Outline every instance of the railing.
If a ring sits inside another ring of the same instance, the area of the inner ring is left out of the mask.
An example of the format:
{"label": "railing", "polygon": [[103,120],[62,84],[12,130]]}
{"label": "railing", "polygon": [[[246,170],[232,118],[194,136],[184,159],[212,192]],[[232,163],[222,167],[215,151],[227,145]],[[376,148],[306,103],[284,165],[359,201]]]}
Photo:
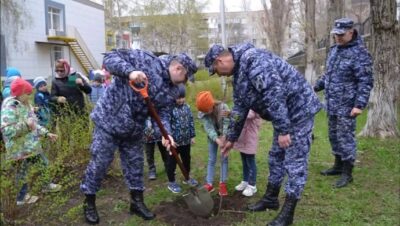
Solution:
{"label": "railing", "polygon": [[98,69],[100,68],[97,62],[91,53],[84,40],[81,36],[78,30],[73,26],[67,26],[67,36],[71,37],[76,39],[76,41],[83,51],[87,57],[90,63],[93,65],[94,69]]}

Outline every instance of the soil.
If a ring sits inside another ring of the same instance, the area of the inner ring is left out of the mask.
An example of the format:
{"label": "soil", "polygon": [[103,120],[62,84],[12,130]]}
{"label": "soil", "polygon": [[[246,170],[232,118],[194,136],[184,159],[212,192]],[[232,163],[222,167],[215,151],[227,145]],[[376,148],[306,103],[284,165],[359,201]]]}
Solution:
{"label": "soil", "polygon": [[[189,226],[201,226],[205,225],[210,226],[226,226],[235,224],[244,220],[247,212],[245,210],[248,200],[239,192],[230,193],[228,197],[223,197],[221,207],[219,209],[220,201],[220,196],[214,191],[212,195],[214,202],[214,208],[210,217],[204,218],[197,216],[191,212],[180,194],[172,201],[165,201],[153,206],[151,209],[156,215],[156,219],[167,225],[171,225],[178,226],[182,225]],[[75,208],[83,202],[84,197],[76,187],[74,187],[65,191],[71,197],[61,209],[54,211],[48,210],[48,205],[53,197],[58,195],[55,193],[42,196],[38,203],[17,208],[15,213],[16,215],[14,219],[22,219],[21,224],[14,222],[17,225],[86,225],[80,209],[78,210],[78,218],[65,222],[66,218],[63,217],[70,208]],[[129,193],[121,177],[107,175],[103,181],[102,188],[114,191],[97,200],[97,207],[101,220],[99,226],[108,225],[117,225],[127,221],[132,217],[127,210],[129,207]],[[145,192],[151,192],[151,189],[158,189],[158,185],[163,187],[164,182],[161,179],[153,182],[146,181],[151,184]],[[122,203],[121,210],[114,209],[117,203]]]}
{"label": "soil", "polygon": [[187,206],[183,199],[184,198],[179,198],[172,202],[162,202],[153,210],[157,215],[157,219],[164,222],[169,225],[180,226],[178,225],[193,226],[199,226],[203,225],[212,226],[229,225],[240,222],[246,217],[246,213],[245,209],[247,204],[245,197],[241,195],[238,191],[231,195],[232,196],[223,197],[222,202],[221,209],[219,209],[220,201],[220,197],[217,195],[213,195],[214,203],[214,208],[211,216],[207,218],[197,216],[190,211]]}

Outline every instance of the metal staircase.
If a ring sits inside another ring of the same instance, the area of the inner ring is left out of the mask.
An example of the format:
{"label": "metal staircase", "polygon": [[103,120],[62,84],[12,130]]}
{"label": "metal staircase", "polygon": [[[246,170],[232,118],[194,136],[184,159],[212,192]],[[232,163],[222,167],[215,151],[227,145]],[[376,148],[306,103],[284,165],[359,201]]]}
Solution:
{"label": "metal staircase", "polygon": [[95,70],[100,68],[84,41],[75,27],[69,27],[69,31],[67,32],[68,36],[47,36],[48,40],[57,41],[63,41],[69,46],[81,65],[87,74],[89,74],[90,70]]}

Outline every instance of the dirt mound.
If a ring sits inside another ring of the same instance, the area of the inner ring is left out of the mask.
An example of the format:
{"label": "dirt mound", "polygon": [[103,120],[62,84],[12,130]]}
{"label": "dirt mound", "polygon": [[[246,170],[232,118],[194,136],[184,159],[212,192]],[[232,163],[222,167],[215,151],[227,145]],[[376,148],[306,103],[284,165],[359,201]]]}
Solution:
{"label": "dirt mound", "polygon": [[217,194],[213,196],[214,201],[214,205],[213,214],[209,218],[205,218],[194,215],[188,208],[185,202],[181,196],[172,202],[163,202],[158,205],[154,210],[157,215],[157,219],[164,222],[169,225],[173,225],[178,226],[182,225],[189,226],[199,226],[203,225],[212,226],[230,225],[242,221],[246,216],[246,211],[245,211],[247,203],[246,198],[237,192],[231,196],[223,197],[222,202],[221,208],[219,211],[220,198]]}

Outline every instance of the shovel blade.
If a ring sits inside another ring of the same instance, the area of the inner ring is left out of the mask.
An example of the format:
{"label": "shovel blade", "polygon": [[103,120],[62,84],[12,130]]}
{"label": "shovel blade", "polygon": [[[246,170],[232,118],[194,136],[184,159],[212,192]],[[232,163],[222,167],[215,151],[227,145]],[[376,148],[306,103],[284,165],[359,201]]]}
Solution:
{"label": "shovel blade", "polygon": [[198,187],[200,188],[195,188],[191,189],[189,193],[183,195],[183,197],[191,212],[197,216],[206,217],[210,216],[212,211],[214,207],[214,202],[209,192],[203,187]]}

